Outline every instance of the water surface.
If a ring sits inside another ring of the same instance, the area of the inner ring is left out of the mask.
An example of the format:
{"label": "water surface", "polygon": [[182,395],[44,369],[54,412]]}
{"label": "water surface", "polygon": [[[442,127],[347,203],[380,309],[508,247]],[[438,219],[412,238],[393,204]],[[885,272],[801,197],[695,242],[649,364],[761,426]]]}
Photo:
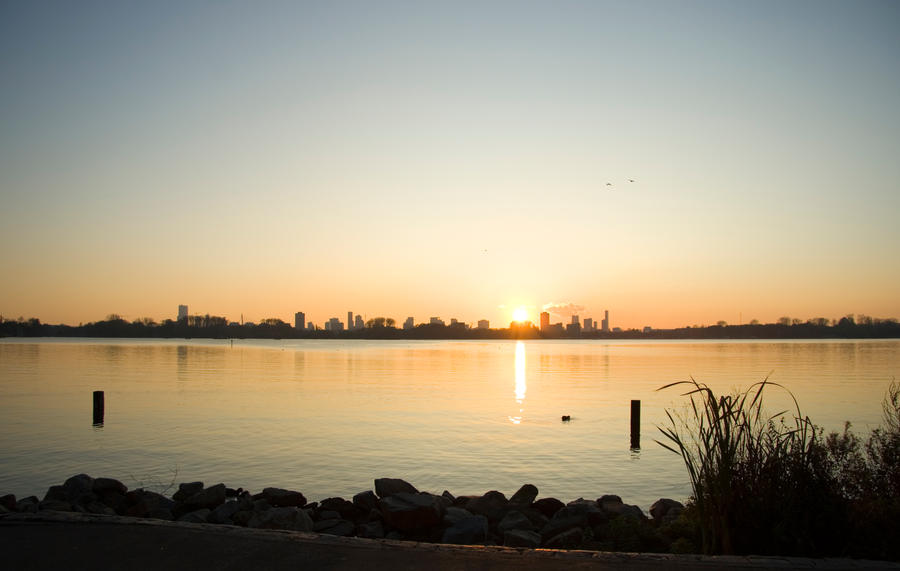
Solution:
{"label": "water surface", "polygon": [[[271,485],[301,490],[311,501],[371,489],[374,477],[402,477],[423,490],[464,494],[498,489],[509,495],[525,482],[537,485],[543,495],[567,500],[615,493],[645,509],[658,497],[686,498],[690,492],[680,459],[653,442],[667,409],[679,411],[685,402],[677,390],[655,391],[662,385],[692,377],[722,391],[746,387],[767,377],[788,387],[817,424],[837,430],[849,419],[861,433],[881,422],[881,399],[900,362],[900,341],[503,341],[172,340],[0,339],[0,492],[42,495],[48,486],[79,472],[119,478],[131,487],[142,485],[161,491],[172,482],[199,480],[255,490]],[[631,399],[642,400],[642,449],[629,450],[629,408]],[[93,390],[105,390],[106,414],[103,427],[91,426]],[[788,395],[771,392],[768,408],[772,411],[792,405]]]}

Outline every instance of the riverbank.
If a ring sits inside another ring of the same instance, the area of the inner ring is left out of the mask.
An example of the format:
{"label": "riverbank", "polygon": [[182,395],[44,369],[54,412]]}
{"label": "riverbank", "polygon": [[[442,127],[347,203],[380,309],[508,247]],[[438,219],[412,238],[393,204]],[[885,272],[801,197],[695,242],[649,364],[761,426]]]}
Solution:
{"label": "riverbank", "polygon": [[0,513],[31,514],[54,512],[122,516],[188,523],[229,525],[248,528],[309,532],[341,537],[521,548],[588,549],[609,551],[692,552],[695,548],[692,528],[678,518],[685,506],[665,497],[652,504],[649,517],[637,506],[624,503],[620,496],[606,495],[596,499],[577,498],[566,503],[556,498],[538,498],[538,488],[526,483],[509,498],[497,490],[478,496],[455,496],[447,490],[439,494],[420,491],[402,479],[381,478],[374,480],[374,489],[359,492],[350,499],[335,497],[309,502],[302,492],[268,486],[258,493],[229,488],[223,483],[206,486],[201,482],[182,483],[171,497],[144,489],[129,490],[121,481],[79,474],[68,478],[63,484],[51,486],[42,497],[32,496],[18,499],[11,495],[0,497]]}

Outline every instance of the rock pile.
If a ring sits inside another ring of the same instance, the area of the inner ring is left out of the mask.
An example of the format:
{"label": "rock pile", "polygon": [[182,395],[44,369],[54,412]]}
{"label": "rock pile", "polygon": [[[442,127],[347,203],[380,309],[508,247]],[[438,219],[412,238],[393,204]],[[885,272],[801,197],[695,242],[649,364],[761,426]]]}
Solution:
{"label": "rock pile", "polygon": [[49,488],[42,500],[32,496],[17,500],[13,495],[0,496],[0,513],[52,510],[243,526],[253,528],[292,530],[337,535],[463,544],[499,545],[530,548],[587,548],[634,551],[667,551],[688,540],[678,522],[684,505],[671,499],[661,499],[651,506],[649,519],[638,506],[625,504],[619,496],[605,495],[595,500],[579,498],[566,504],[554,498],[537,498],[539,489],[527,483],[509,498],[499,491],[491,491],[479,496],[455,496],[446,491],[439,495],[420,491],[402,479],[381,478],[374,480],[374,489],[358,493],[349,500],[337,496],[310,503],[301,492],[271,487],[254,494],[220,484],[206,486],[201,482],[181,483],[171,498],[143,489],[130,490],[118,480],[80,474]]}

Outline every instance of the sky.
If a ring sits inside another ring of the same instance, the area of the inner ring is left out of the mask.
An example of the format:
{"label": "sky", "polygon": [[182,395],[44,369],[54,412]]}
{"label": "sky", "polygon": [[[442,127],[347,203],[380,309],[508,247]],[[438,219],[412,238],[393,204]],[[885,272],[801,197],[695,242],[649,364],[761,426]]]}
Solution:
{"label": "sky", "polygon": [[[612,327],[664,327],[862,314],[900,318],[900,3],[892,1],[600,1],[346,2],[315,2],[3,2],[0,6],[0,315],[71,324],[101,320],[108,314],[174,320],[178,304],[189,304],[190,313],[291,321],[296,310],[317,324],[347,313],[427,321],[431,315],[505,327],[520,306],[535,320],[545,305],[575,306],[582,317],[599,317],[608,309]],[[551,320],[569,320],[562,309]]]}

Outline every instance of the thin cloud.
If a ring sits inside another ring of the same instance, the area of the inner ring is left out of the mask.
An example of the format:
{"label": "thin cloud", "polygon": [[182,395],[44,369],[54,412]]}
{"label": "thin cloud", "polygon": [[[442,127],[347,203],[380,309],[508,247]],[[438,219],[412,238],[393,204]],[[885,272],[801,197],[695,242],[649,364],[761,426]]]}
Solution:
{"label": "thin cloud", "polygon": [[549,313],[558,317],[571,317],[572,315],[576,315],[584,311],[584,306],[570,302],[565,302],[561,303],[555,302],[551,302],[543,305],[543,310],[549,312]]}

